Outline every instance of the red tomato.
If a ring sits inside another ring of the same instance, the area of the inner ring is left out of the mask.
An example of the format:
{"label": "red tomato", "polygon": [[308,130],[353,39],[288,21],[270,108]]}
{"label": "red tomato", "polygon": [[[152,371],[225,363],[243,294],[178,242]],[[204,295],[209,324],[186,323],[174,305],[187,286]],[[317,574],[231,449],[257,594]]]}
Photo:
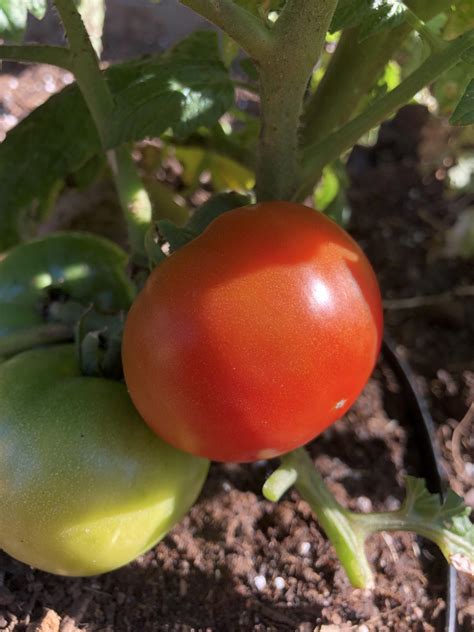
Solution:
{"label": "red tomato", "polygon": [[374,272],[362,251],[346,232],[322,214],[302,205],[283,202],[269,202],[237,209],[220,215],[202,234],[156,267],[131,309],[125,327],[123,357],[125,376],[132,400],[147,423],[170,444],[185,451],[217,461],[244,462],[274,457],[303,445],[343,415],[358,396],[373,369],[380,348],[383,320],[380,293]]}

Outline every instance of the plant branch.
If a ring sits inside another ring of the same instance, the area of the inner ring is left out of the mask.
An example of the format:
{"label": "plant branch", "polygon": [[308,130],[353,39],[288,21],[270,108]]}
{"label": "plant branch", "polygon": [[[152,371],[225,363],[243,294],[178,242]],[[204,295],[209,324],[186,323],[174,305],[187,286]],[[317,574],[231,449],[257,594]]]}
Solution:
{"label": "plant branch", "polygon": [[474,46],[474,28],[451,42],[441,51],[432,54],[423,64],[392,91],[380,98],[361,114],[325,139],[306,148],[303,163],[303,177],[295,197],[302,200],[311,190],[318,180],[324,166],[334,160],[358,141],[358,139],[407,102],[418,92],[444,72],[459,62],[462,53]]}
{"label": "plant branch", "polygon": [[452,490],[448,490],[443,499],[427,490],[424,480],[409,476],[406,479],[406,494],[404,502],[399,510],[390,512],[355,513],[346,509],[337,502],[314,467],[310,458],[303,447],[281,457],[282,465],[269,477],[263,488],[263,493],[269,500],[276,501],[296,479],[295,485],[300,494],[310,505],[331,542],[353,586],[361,588],[373,587],[373,576],[366,557],[364,544],[367,537],[373,533],[383,531],[407,531],[414,532],[435,542],[447,560],[459,570],[474,575],[474,527],[469,518],[471,510]]}
{"label": "plant branch", "polygon": [[180,0],[182,4],[187,6],[221,29],[255,60],[259,61],[266,56],[271,45],[272,35],[264,21],[231,0]]}
{"label": "plant branch", "polygon": [[[73,69],[78,85],[91,113],[100,137],[104,150],[107,146],[108,127],[114,108],[113,96],[100,69],[99,61],[81,17],[73,0],[53,0],[59,13],[67,35],[73,57]],[[151,202],[136,172],[129,148],[119,148],[114,152],[109,153],[110,160],[124,216],[126,220],[133,261],[139,266],[147,262],[144,245],[145,222],[148,222],[146,229],[151,221]]]}
{"label": "plant branch", "polygon": [[57,46],[35,45],[0,45],[0,60],[8,61],[13,61],[21,63],[39,63],[53,65],[67,70],[72,71],[73,67],[73,62],[70,50],[64,47]]}
{"label": "plant branch", "polygon": [[257,172],[257,200],[290,199],[295,191],[299,169],[299,129],[304,97],[310,75],[321,54],[324,44],[326,33],[338,0],[313,0],[302,3],[298,0],[288,0],[273,29],[273,43],[271,54],[261,60],[259,68],[262,124],[260,138]]}
{"label": "plant branch", "polygon": [[[316,471],[308,454],[303,447],[285,455],[281,459],[283,468],[297,471],[297,479],[295,485],[300,494],[311,506],[326,534],[332,543],[341,562],[353,586],[363,588],[372,588],[374,583],[373,575],[366,557],[364,543],[365,535],[350,523],[351,513],[340,505],[326,486],[320,474]],[[270,479],[276,474],[277,470]]]}
{"label": "plant branch", "polygon": [[104,147],[107,143],[107,135],[108,123],[114,107],[114,101],[105,79],[101,72],[98,59],[87,32],[82,19],[75,5],[74,0],[53,0],[65,29],[73,59],[73,71],[78,85],[88,106]]}
{"label": "plant branch", "polygon": [[386,65],[410,31],[409,25],[405,24],[397,28],[377,33],[359,43],[359,28],[348,29],[343,32],[324,75],[315,91],[306,102],[304,116],[304,126],[302,136],[305,147],[321,140],[331,132],[347,122],[357,111],[383,72]]}
{"label": "plant branch", "polygon": [[127,226],[131,249],[135,257],[134,263],[145,266],[148,258],[145,248],[145,236],[152,220],[152,207],[150,199],[142,181],[137,172],[131,153],[131,147],[124,145],[109,153],[109,161],[124,214]]}

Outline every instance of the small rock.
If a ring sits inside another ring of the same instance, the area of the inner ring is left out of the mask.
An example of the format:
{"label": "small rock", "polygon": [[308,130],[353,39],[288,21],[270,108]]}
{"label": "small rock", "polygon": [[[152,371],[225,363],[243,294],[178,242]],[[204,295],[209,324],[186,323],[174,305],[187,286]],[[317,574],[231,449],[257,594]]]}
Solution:
{"label": "small rock", "polygon": [[360,625],[356,628],[356,632],[370,632],[369,628],[367,625],[363,624],[361,625]]}
{"label": "small rock", "polygon": [[46,609],[42,619],[40,622],[32,623],[28,626],[26,632],[59,632],[61,620],[59,616],[55,611],[50,609]]}
{"label": "small rock", "polygon": [[282,577],[279,576],[274,579],[274,583],[275,587],[279,590],[283,590],[285,586],[285,581],[283,577]]}
{"label": "small rock", "polygon": [[301,555],[307,555],[309,552],[311,548],[311,544],[308,542],[304,541],[300,543],[299,547],[299,551]]}
{"label": "small rock", "polygon": [[262,591],[264,590],[267,584],[266,579],[263,575],[257,575],[254,579],[254,583],[257,590]]}

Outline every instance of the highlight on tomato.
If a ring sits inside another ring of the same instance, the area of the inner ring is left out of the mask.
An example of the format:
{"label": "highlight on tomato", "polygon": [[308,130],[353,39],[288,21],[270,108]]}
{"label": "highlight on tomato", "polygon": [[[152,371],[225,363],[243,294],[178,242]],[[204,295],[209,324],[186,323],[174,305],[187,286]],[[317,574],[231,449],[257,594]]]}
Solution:
{"label": "highlight on tomato", "polygon": [[342,228],[322,214],[303,205],[284,202],[268,202],[227,211],[214,220],[203,233],[156,266],[132,307],[126,322],[123,346],[123,363],[126,382],[132,400],[146,422],[157,434],[179,449],[217,461],[245,462],[278,456],[308,442],[344,414],[358,396],[372,372],[380,348],[383,324],[381,297],[375,274],[363,251]]}

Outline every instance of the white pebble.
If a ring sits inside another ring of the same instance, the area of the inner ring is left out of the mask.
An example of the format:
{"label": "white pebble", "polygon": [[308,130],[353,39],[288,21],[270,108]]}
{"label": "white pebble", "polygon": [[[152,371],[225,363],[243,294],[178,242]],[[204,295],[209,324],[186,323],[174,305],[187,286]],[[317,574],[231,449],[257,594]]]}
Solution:
{"label": "white pebble", "polygon": [[285,580],[280,576],[279,576],[274,579],[274,583],[275,587],[279,590],[283,590],[285,586]]}
{"label": "white pebble", "polygon": [[256,586],[257,590],[262,591],[264,590],[267,584],[266,579],[263,575],[257,575],[254,580],[255,588]]}
{"label": "white pebble", "polygon": [[307,555],[309,552],[311,548],[311,544],[308,542],[304,541],[300,543],[299,550],[301,555]]}

